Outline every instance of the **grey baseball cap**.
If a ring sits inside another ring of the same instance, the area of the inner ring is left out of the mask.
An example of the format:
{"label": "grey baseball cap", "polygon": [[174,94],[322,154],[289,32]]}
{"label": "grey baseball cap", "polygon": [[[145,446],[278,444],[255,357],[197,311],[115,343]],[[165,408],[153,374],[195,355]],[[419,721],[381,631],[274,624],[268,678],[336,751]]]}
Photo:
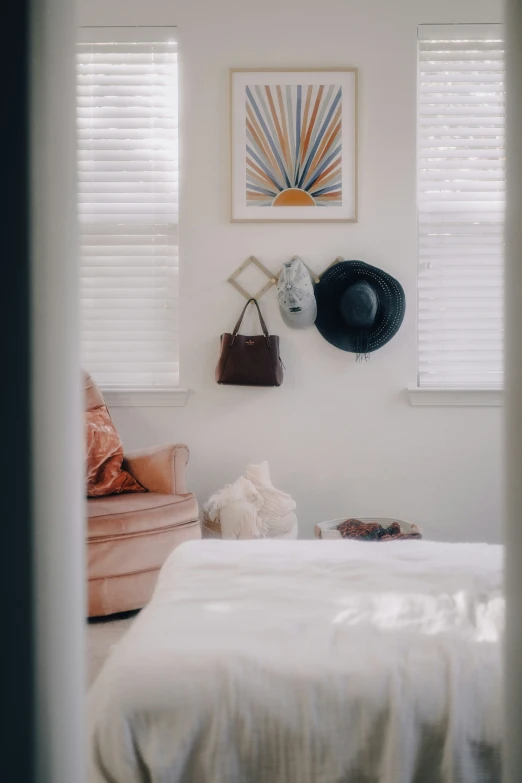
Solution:
{"label": "grey baseball cap", "polygon": [[312,278],[301,258],[296,258],[290,262],[284,265],[278,280],[277,293],[281,315],[285,323],[292,328],[303,328],[313,324],[317,315],[317,308]]}

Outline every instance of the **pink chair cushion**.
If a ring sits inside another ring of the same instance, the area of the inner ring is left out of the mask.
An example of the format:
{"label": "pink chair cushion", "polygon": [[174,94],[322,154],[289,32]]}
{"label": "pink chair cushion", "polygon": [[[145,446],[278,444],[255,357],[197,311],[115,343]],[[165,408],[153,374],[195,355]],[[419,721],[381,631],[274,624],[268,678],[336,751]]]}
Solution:
{"label": "pink chair cushion", "polygon": [[198,520],[198,504],[193,494],[177,495],[167,495],[148,492],[146,494],[118,495],[102,498],[88,500],[88,540],[107,538],[114,539],[121,536],[158,531],[163,528],[181,525]]}

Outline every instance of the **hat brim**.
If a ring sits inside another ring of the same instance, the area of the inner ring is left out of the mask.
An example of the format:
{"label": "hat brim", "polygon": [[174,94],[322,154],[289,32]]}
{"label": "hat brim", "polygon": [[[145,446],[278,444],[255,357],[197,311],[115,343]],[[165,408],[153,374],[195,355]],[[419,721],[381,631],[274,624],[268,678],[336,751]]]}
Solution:
{"label": "hat brim", "polygon": [[405,295],[401,284],[386,272],[359,261],[342,261],[327,269],[315,287],[317,307],[317,317],[314,323],[323,337],[335,347],[348,352],[359,353],[361,349],[361,330],[350,326],[345,322],[340,309],[340,300],[346,288],[356,282],[364,280],[371,284],[377,296],[379,305],[376,317],[372,327],[364,331],[364,352],[373,352],[387,343],[398,331],[403,321],[405,310]]}

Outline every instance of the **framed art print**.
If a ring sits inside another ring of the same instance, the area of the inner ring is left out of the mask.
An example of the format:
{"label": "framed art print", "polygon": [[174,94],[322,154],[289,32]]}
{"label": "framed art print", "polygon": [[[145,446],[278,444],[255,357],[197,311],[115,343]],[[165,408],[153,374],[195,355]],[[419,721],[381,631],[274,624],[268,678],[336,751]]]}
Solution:
{"label": "framed art print", "polygon": [[231,148],[231,221],[357,221],[357,70],[352,67],[313,70],[230,69]]}

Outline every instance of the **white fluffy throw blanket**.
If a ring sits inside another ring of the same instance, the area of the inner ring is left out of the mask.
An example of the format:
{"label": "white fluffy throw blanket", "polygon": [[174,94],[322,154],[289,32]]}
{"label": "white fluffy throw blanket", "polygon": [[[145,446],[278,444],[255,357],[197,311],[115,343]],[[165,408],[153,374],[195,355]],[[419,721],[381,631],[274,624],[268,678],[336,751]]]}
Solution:
{"label": "white fluffy throw blanket", "polygon": [[271,537],[286,534],[293,528],[297,521],[295,513],[296,504],[289,494],[275,488],[271,482],[268,462],[264,461],[258,465],[248,464],[246,471],[246,477],[256,488],[262,499],[262,505],[258,513],[258,518],[267,537]]}
{"label": "white fluffy throw blanket", "polygon": [[222,489],[212,495],[203,508],[204,515],[212,521],[220,523],[222,539],[247,539],[263,537],[258,521],[258,512],[262,505],[262,498],[253,484],[247,478],[241,477],[232,484],[227,485]]}
{"label": "white fluffy throw blanket", "polygon": [[273,537],[286,534],[296,525],[297,521],[294,511],[296,506],[295,502],[288,494],[276,489],[271,482],[268,463],[265,461],[257,465],[247,465],[246,474],[212,495],[202,509],[206,518],[220,524],[222,539],[245,539]]}

